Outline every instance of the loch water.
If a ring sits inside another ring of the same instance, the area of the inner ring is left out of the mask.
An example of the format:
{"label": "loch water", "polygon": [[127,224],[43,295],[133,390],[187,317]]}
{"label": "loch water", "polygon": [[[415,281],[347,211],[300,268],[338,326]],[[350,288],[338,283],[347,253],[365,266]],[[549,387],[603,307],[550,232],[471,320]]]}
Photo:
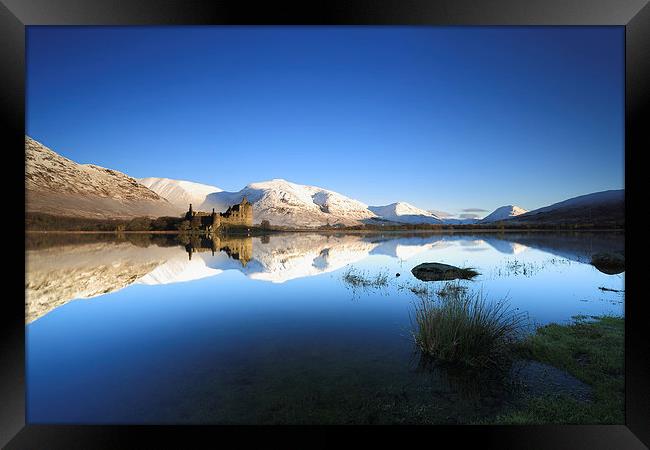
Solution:
{"label": "loch water", "polygon": [[[413,309],[418,299],[411,288],[425,284],[430,290],[447,282],[421,282],[410,271],[421,262],[437,262],[476,269],[478,277],[459,282],[493,302],[505,299],[513,310],[525,314],[531,328],[550,323],[569,323],[575,315],[623,315],[625,274],[605,274],[589,263],[593,253],[623,251],[623,232],[508,232],[504,233],[393,233],[375,234],[294,233],[190,239],[171,235],[29,235],[26,250],[26,375],[28,423],[122,424],[179,423],[258,424],[292,423],[469,423],[493,416],[516,402],[520,392],[512,388],[517,376],[530,376],[531,369],[513,373],[511,381],[424,367],[411,336]],[[346,281],[350,272],[372,279],[381,276],[387,280],[379,286],[360,286]],[[543,390],[544,379],[533,376],[526,384]],[[579,391],[580,387],[568,379],[561,386]]]}

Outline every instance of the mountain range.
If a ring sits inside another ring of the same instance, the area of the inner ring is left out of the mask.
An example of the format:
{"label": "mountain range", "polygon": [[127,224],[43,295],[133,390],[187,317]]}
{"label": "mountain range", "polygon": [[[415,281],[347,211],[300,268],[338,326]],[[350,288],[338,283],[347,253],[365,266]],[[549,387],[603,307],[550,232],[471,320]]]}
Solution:
{"label": "mountain range", "polygon": [[197,183],[191,181],[152,177],[136,179],[117,171],[89,164],[79,164],[60,155],[26,135],[26,178],[27,212],[69,216],[100,218],[117,218],[177,216],[187,211],[189,204],[196,210],[209,210],[225,211],[229,206],[240,202],[245,197],[252,203],[255,224],[267,219],[272,225],[291,227],[349,226],[363,224],[481,224],[499,222],[518,224],[563,222],[566,215],[571,223],[597,220],[604,215],[610,221],[623,221],[623,190],[601,192],[574,198],[532,211],[528,211],[516,205],[504,205],[482,219],[454,218],[445,213],[422,209],[403,201],[377,206],[370,206],[339,193],[316,186],[303,185],[280,179],[252,183],[235,192],[226,191],[216,186]]}

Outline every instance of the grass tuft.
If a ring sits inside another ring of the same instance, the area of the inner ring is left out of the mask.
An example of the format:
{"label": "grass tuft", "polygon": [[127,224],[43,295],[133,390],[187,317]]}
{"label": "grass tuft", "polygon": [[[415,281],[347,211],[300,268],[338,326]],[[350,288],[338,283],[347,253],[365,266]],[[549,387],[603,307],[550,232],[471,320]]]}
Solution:
{"label": "grass tuft", "polygon": [[345,283],[355,288],[376,288],[387,287],[389,281],[388,271],[383,271],[373,276],[369,275],[363,271],[359,271],[353,267],[351,267],[343,274],[342,278]]}
{"label": "grass tuft", "polygon": [[512,344],[517,341],[525,327],[525,315],[512,310],[506,301],[487,302],[481,292],[472,293],[457,286],[443,288],[444,295],[437,294],[436,298],[422,298],[415,308],[413,337],[422,354],[431,358],[438,363],[478,368],[488,367],[500,364],[511,357]]}

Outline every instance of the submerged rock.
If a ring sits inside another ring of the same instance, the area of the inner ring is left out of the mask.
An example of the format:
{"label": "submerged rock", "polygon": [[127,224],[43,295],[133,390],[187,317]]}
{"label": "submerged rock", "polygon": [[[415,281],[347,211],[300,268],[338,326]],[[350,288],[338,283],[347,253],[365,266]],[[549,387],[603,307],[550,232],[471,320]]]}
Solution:
{"label": "submerged rock", "polygon": [[450,265],[439,263],[422,263],[411,270],[415,277],[423,281],[439,281],[459,279],[471,279],[480,274],[479,273],[470,268],[461,268]]}
{"label": "submerged rock", "polygon": [[591,263],[596,269],[605,274],[613,275],[621,273],[625,271],[625,260],[623,255],[619,253],[597,253],[592,256]]}

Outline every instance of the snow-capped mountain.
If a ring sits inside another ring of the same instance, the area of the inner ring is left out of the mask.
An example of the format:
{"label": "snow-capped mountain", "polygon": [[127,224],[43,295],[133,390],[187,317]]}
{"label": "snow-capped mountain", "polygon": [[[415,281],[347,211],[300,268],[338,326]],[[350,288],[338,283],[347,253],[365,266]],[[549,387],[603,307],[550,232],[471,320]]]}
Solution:
{"label": "snow-capped mountain", "polygon": [[444,222],[441,219],[431,212],[418,208],[405,202],[398,202],[383,206],[372,206],[368,207],[369,210],[382,219],[396,222],[414,224],[440,224]]}
{"label": "snow-capped mountain", "polygon": [[215,186],[197,183],[189,181],[165,178],[147,177],[136,180],[170,202],[180,212],[186,212],[190,203],[196,206],[201,205],[209,194],[224,191]]}
{"label": "snow-capped mountain", "polygon": [[274,179],[266,182],[251,183],[238,192],[230,192],[224,191],[209,194],[202,205],[198,209],[209,211],[212,207],[219,211],[224,211],[230,205],[241,202],[244,196],[253,204],[254,223],[259,223],[263,220],[268,220],[272,225],[306,227],[315,227],[330,224],[355,225],[375,216],[364,203],[354,200],[336,192],[314,186],[302,185],[290,182],[283,179]]}
{"label": "snow-capped mountain", "polygon": [[327,225],[351,226],[368,223],[439,224],[451,224],[456,225],[492,222],[506,220],[510,223],[524,222],[609,224],[618,225],[624,223],[624,190],[606,191],[580,196],[529,212],[518,206],[508,205],[499,208],[481,220],[453,217],[447,213],[427,211],[405,202],[398,202],[382,206],[369,206],[362,202],[333,191],[315,186],[297,184],[283,179],[278,179],[250,184],[236,192],[223,191],[219,187],[189,181],[150,177],[137,180],[123,173],[91,164],[78,164],[60,155],[36,141],[25,136],[27,212],[69,216],[118,219],[142,216],[157,217],[169,215],[175,216],[187,210],[190,203],[198,210],[208,211],[213,208],[221,212],[246,197],[253,205],[254,222],[258,224],[267,219],[272,225],[302,228],[312,228]]}
{"label": "snow-capped mountain", "polygon": [[27,212],[35,212],[66,216],[102,218],[130,218],[138,216],[148,216],[155,217],[167,215],[176,215],[176,211],[169,202],[133,178],[121,172],[89,164],[79,164],[58,154],[30,137],[25,136],[25,153],[26,163],[25,172],[27,204]]}
{"label": "snow-capped mountain", "polygon": [[528,211],[518,206],[514,205],[507,205],[495,209],[492,213],[485,217],[479,222],[483,223],[487,223],[504,220],[524,214]]}

